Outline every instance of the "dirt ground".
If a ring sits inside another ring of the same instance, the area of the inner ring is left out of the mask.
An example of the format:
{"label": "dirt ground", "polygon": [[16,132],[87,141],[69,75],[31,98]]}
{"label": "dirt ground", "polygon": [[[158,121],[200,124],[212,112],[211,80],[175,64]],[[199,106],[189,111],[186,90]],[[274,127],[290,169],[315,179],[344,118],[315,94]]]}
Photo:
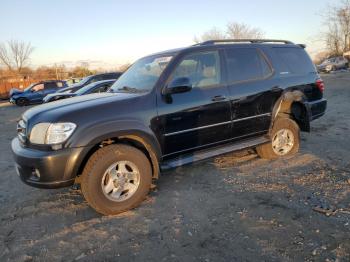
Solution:
{"label": "dirt ground", "polygon": [[[79,192],[69,188],[57,190],[40,190],[24,185],[16,175],[10,149],[10,141],[16,134],[16,121],[26,109],[3,103],[0,107],[0,261],[203,261],[350,261],[350,73],[343,72],[323,77],[327,88],[325,94],[329,102],[327,115],[313,122],[311,134],[302,134],[301,152],[290,158],[271,161],[261,160],[254,154],[246,152],[225,155],[205,162],[178,168],[162,175],[156,188],[139,208],[115,217],[102,217],[89,207]],[[328,208],[336,212],[329,211],[328,215],[315,211],[315,206],[322,210]]]}

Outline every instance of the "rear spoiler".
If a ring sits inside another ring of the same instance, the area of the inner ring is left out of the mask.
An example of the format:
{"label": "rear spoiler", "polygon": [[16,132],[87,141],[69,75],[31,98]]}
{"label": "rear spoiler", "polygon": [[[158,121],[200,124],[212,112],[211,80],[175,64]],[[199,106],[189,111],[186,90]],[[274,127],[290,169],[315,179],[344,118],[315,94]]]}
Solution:
{"label": "rear spoiler", "polygon": [[304,49],[306,48],[306,45],[304,44],[296,44],[299,46]]}

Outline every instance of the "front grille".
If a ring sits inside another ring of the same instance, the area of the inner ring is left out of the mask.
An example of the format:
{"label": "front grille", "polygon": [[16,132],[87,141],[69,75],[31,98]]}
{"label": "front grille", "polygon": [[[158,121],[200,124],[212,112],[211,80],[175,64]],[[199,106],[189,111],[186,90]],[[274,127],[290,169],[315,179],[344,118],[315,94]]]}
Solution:
{"label": "front grille", "polygon": [[22,119],[18,122],[17,127],[17,132],[19,140],[23,143],[27,142],[26,141],[27,136],[26,133],[26,122]]}

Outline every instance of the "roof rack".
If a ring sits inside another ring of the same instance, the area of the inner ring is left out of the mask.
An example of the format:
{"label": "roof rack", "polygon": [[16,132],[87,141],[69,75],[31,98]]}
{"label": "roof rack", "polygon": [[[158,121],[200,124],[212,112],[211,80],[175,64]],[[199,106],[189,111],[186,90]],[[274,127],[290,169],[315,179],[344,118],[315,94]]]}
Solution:
{"label": "roof rack", "polygon": [[223,43],[279,43],[290,44],[294,44],[293,42],[286,40],[282,40],[264,39],[220,39],[218,40],[210,40],[200,43],[199,43],[194,46],[199,45],[211,45]]}

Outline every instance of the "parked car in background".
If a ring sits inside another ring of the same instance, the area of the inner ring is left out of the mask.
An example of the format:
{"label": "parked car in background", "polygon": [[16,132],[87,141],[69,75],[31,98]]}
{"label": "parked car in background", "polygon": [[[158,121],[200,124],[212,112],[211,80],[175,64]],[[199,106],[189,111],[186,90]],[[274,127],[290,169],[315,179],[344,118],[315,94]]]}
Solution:
{"label": "parked car in background", "polygon": [[112,72],[108,73],[105,73],[93,75],[88,76],[84,78],[79,82],[75,84],[71,85],[65,89],[60,91],[61,92],[68,92],[73,93],[80,89],[81,88],[87,85],[98,81],[114,79],[114,80],[119,78],[122,74],[122,72]]}
{"label": "parked car in background", "polygon": [[49,80],[47,81],[43,81],[36,83],[32,84],[23,90],[17,89],[14,88],[10,90],[10,102],[19,106],[25,106],[31,104],[35,104],[42,103],[44,97],[49,94],[54,93],[66,87],[67,87],[67,82],[60,80]]}
{"label": "parked car in background", "polygon": [[106,92],[116,80],[117,79],[113,79],[109,80],[105,80],[92,83],[85,86],[81,88],[77,91],[73,93],[69,92],[63,92],[50,94],[46,96],[43,100],[44,103],[46,103],[59,100],[68,98],[78,96],[95,93],[99,93]]}
{"label": "parked car in background", "polygon": [[317,67],[318,71],[321,72],[325,72],[329,73],[329,72],[338,70],[343,69],[347,69],[349,66],[349,61],[344,57],[340,56],[338,57],[328,58],[319,65]]}
{"label": "parked car in background", "polygon": [[325,113],[327,102],[323,97],[325,86],[303,46],[288,41],[287,40],[225,40],[209,41],[185,48],[166,51],[145,57],[136,62],[114,83],[109,92],[82,96],[46,104],[27,110],[19,120],[17,128],[18,136],[11,141],[16,170],[22,180],[31,186],[45,188],[57,188],[72,185],[75,181],[81,184],[82,193],[89,204],[98,212],[108,215],[114,215],[138,206],[145,198],[155,180],[159,178],[161,171],[213,157],[229,152],[246,148],[255,148],[260,157],[270,159],[292,155],[299,151],[300,131],[310,132],[311,121],[320,117]]}

